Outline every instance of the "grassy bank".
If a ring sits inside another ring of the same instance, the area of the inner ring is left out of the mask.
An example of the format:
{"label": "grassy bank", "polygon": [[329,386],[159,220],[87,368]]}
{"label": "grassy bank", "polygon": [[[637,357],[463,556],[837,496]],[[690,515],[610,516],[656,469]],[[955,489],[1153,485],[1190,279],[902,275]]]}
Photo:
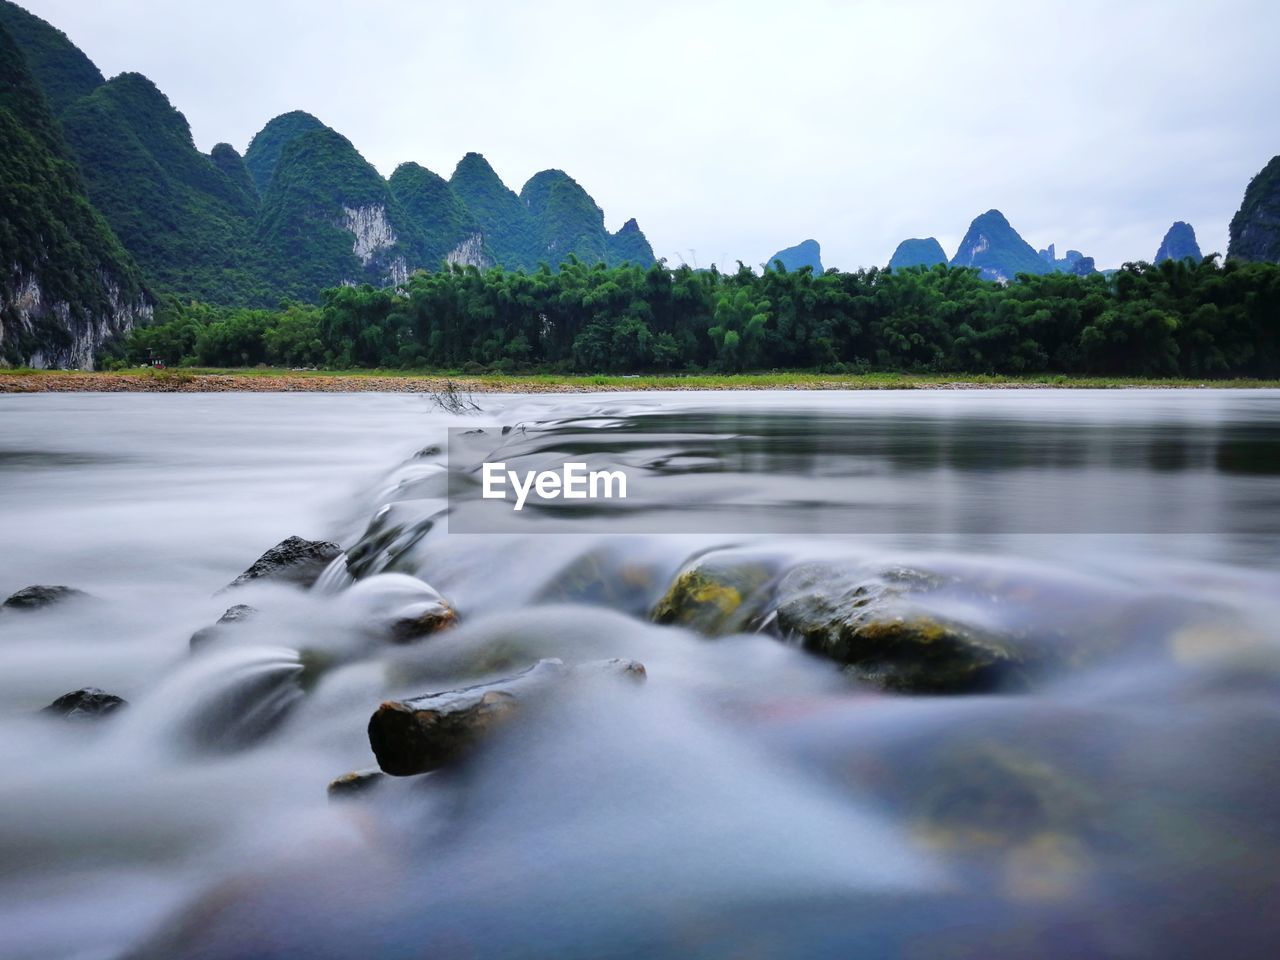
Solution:
{"label": "grassy bank", "polygon": [[244,369],[181,369],[165,370],[143,369],[113,372],[88,372],[0,369],[0,392],[256,392],[279,391],[314,392],[434,392],[451,383],[459,391],[477,393],[565,392],[661,390],[837,390],[1053,388],[1086,389],[1149,388],[1280,388],[1280,380],[1198,380],[1050,375],[1024,376],[876,373],[845,375],[797,372],[726,375],[581,376],[540,374],[522,375],[462,375],[447,371],[352,370],[340,371],[300,371],[266,368]]}

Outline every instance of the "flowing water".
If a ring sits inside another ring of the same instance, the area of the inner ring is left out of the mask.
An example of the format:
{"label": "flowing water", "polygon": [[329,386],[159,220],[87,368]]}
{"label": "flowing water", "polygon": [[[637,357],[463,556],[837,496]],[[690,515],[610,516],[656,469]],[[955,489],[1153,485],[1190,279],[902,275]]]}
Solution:
{"label": "flowing water", "polygon": [[[68,584],[93,596],[33,612],[0,611],[0,956],[7,958],[211,957],[800,956],[1017,957],[1269,955],[1280,932],[1280,635],[1280,394],[1211,391],[627,394],[480,398],[483,412],[461,417],[410,395],[59,395],[0,397],[0,598],[30,584]],[[555,657],[570,665],[618,657],[642,661],[647,683],[586,675],[530,702],[456,765],[331,801],[325,787],[337,775],[375,765],[365,727],[382,700],[465,687]],[[799,648],[783,601],[800,576],[808,597],[838,583],[879,585],[831,599],[854,616],[877,591],[906,591],[908,614],[1017,651],[1018,674],[946,694],[903,694],[901,660],[849,667]],[[521,511],[478,497],[477,461],[500,459],[513,469],[548,469],[570,459],[628,472],[628,500],[534,502]],[[309,592],[265,582],[214,595],[265,550],[291,534],[339,542],[347,551]],[[38,713],[61,693],[99,686],[129,703],[95,722],[66,722]],[[459,625],[408,644],[392,642],[387,624],[435,602],[434,587],[458,613]],[[258,610],[193,650],[189,638],[238,602]],[[691,563],[718,579],[680,579]]]}

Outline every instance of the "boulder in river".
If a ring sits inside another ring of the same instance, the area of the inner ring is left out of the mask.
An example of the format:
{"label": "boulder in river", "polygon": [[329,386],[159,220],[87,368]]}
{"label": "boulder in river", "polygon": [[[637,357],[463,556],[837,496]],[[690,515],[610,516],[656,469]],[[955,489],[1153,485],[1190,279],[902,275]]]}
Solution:
{"label": "boulder in river", "polygon": [[192,651],[206,644],[221,634],[226,626],[244,621],[257,613],[257,609],[247,604],[237,604],[228,608],[215,623],[197,630],[191,637],[189,643]]}
{"label": "boulder in river", "polygon": [[305,589],[310,588],[333,560],[342,554],[342,549],[338,544],[324,541],[311,541],[295,536],[291,536],[267,551],[224,589],[231,589],[254,581],[265,580],[296,585]]}
{"label": "boulder in river", "polygon": [[651,617],[654,622],[688,627],[708,636],[719,636],[748,629],[761,616],[768,595],[765,589],[775,577],[775,566],[768,559],[725,552],[708,554],[686,565],[676,576],[653,610]]}
{"label": "boulder in river", "polygon": [[366,794],[377,787],[386,780],[387,774],[376,768],[368,768],[360,770],[353,771],[333,779],[329,784],[327,790],[328,797],[332,800],[344,800],[349,798]]}
{"label": "boulder in river", "polygon": [[993,632],[940,617],[913,605],[912,594],[927,592],[941,585],[940,579],[914,570],[894,569],[871,576],[852,574],[824,564],[805,564],[791,570],[781,581],[777,590],[776,627],[785,638],[798,640],[805,649],[839,661],[857,678],[889,691],[920,693],[980,692],[1026,685],[1026,651]]}
{"label": "boulder in river", "polygon": [[646,678],[645,668],[634,661],[620,659],[583,664],[568,669],[560,659],[544,659],[514,676],[461,689],[384,702],[371,717],[368,728],[369,742],[382,771],[401,777],[436,770],[466,753],[489,731],[512,715],[522,703],[543,693],[553,685],[569,677],[612,675],[639,681]]}
{"label": "boulder in river", "polygon": [[40,712],[75,722],[79,722],[95,720],[110,714],[127,705],[127,701],[95,687],[86,687],[64,694]]}
{"label": "boulder in river", "polygon": [[81,590],[61,585],[32,585],[17,591],[8,597],[0,607],[5,610],[22,611],[29,611],[73,601],[91,599],[91,595]]}

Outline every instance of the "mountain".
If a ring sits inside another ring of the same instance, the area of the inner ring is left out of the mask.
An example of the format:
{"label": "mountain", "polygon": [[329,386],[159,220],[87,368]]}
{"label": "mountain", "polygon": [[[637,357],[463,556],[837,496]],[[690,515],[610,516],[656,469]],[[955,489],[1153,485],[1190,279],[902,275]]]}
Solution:
{"label": "mountain", "polygon": [[639,227],[635,218],[631,218],[615,233],[608,237],[608,261],[609,265],[633,264],[645,267],[651,266],[657,261],[652,248],[646,237]]}
{"label": "mountain", "polygon": [[251,300],[256,284],[250,271],[252,227],[258,200],[195,147],[187,120],[149,79],[137,73],[122,73],[68,107],[60,116],[63,131],[87,183],[90,200],[106,219],[153,286],[187,299],[229,302]]}
{"label": "mountain", "polygon": [[561,170],[552,169],[539,172],[529,179],[521,190],[520,197],[533,222],[533,246],[528,255],[534,264],[543,260],[553,264],[562,262],[572,255],[587,264],[608,261],[608,234],[604,226],[604,214],[582,187]]}
{"label": "mountain", "polygon": [[310,114],[300,111],[295,111],[272,118],[252,139],[244,155],[244,163],[259,194],[265,194],[269,186],[282,152],[289,142],[307,133],[328,128],[319,120]]}
{"label": "mountain", "polygon": [[104,82],[103,75],[87,56],[75,46],[63,32],[7,0],[0,0],[0,26],[8,31],[13,43],[24,53],[28,69],[41,89],[55,115],[80,98],[87,95]]}
{"label": "mountain", "polygon": [[1280,263],[1280,156],[1275,156],[1248,184],[1241,207],[1231,221],[1229,231],[1228,259]]}
{"label": "mountain", "polygon": [[411,266],[423,263],[423,240],[394,197],[389,185],[346,138],[325,126],[292,139],[283,148],[262,201],[257,231],[262,256],[278,287],[287,296],[314,301],[322,289],[342,283],[367,282],[382,286],[406,280]]}
{"label": "mountain", "polygon": [[469,152],[459,162],[449,182],[451,189],[475,219],[496,262],[509,269],[536,268],[536,259],[529,256],[538,244],[536,227],[526,207],[519,197],[505,185],[481,153]]}
{"label": "mountain", "polygon": [[442,263],[476,266],[483,269],[493,265],[493,261],[485,249],[483,235],[476,220],[453,191],[447,180],[415,163],[407,162],[397,167],[389,180],[390,190],[404,212],[416,225],[422,241],[422,267],[435,270]]}
{"label": "mountain", "polygon": [[895,250],[887,266],[893,269],[901,269],[920,266],[928,267],[947,263],[947,257],[940,243],[932,237],[922,239],[914,238],[902,241]]}
{"label": "mountain", "polygon": [[38,366],[91,367],[102,345],[151,315],[151,305],[136,268],[105,221],[91,205],[83,181],[46,99],[20,50],[4,26],[0,24],[0,362]]}
{"label": "mountain", "polygon": [[776,269],[776,263],[780,262],[787,272],[794,272],[805,266],[810,266],[815,275],[821,275],[823,271],[820,254],[820,245],[816,240],[808,239],[797,245],[782,250],[775,254],[766,261],[766,269]]}
{"label": "mountain", "polygon": [[1039,251],[1038,255],[1049,267],[1048,272],[1061,272],[1081,276],[1086,276],[1096,272],[1094,258],[1084,256],[1080,251],[1072,249],[1067,250],[1064,258],[1057,258],[1055,245],[1050,243],[1047,248]]}
{"label": "mountain", "polygon": [[955,255],[950,261],[951,265],[978,268],[983,278],[1004,282],[1012,281],[1017,273],[1040,274],[1051,272],[1054,268],[1015,231],[1000,211],[992,209],[978,217],[972,222]]}
{"label": "mountain", "polygon": [[258,199],[258,192],[242,156],[228,143],[217,143],[209,154],[210,161],[239,191],[244,202],[250,207],[256,206]]}
{"label": "mountain", "polygon": [[1154,258],[1154,263],[1158,264],[1166,260],[1178,260],[1189,259],[1198,264],[1203,259],[1193,228],[1188,223],[1176,220],[1165,234]]}

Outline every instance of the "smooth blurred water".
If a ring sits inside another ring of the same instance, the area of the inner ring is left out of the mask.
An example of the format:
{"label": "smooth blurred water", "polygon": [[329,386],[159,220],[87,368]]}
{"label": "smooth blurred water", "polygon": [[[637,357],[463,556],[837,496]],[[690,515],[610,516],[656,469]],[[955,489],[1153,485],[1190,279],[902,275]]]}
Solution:
{"label": "smooth blurred water", "polygon": [[[480,398],[482,414],[460,418],[407,395],[56,395],[0,397],[0,597],[31,583],[64,583],[98,599],[0,621],[0,957],[818,956],[1264,956],[1280,930],[1271,905],[1280,882],[1279,739],[1280,394],[1270,391],[995,391],[989,392],[634,394]],[[647,613],[688,558],[722,546],[781,567],[820,559],[851,570],[909,567],[949,578],[936,612],[1041,643],[1096,641],[1108,652],[1045,677],[1028,693],[941,697],[886,696],[763,632],[712,639],[648,622]],[[646,663],[644,686],[581,683],[524,712],[459,769],[390,782],[357,801],[329,802],[329,779],[374,764],[364,727],[382,699],[461,686],[550,656],[574,662],[626,656]],[[449,431],[484,427],[470,447],[528,469],[575,458],[630,470],[640,490],[632,502],[479,515],[469,463],[448,463]],[[213,596],[265,549],[291,534],[339,541],[349,552],[356,585],[338,567],[311,593],[267,585]],[[408,647],[388,644],[380,625],[425,593],[413,576],[442,592],[463,625]],[[126,697],[129,707],[97,724],[62,724],[34,714],[60,694],[90,684]],[[187,640],[237,601],[261,612],[196,655]]]}

